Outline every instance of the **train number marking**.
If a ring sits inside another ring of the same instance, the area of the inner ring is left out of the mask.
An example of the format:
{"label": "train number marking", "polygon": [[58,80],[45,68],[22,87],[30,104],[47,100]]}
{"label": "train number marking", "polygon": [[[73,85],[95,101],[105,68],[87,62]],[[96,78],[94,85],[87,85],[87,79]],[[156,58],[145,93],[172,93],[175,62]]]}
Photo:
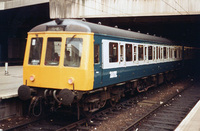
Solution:
{"label": "train number marking", "polygon": [[117,77],[117,71],[110,71],[110,78],[114,78]]}

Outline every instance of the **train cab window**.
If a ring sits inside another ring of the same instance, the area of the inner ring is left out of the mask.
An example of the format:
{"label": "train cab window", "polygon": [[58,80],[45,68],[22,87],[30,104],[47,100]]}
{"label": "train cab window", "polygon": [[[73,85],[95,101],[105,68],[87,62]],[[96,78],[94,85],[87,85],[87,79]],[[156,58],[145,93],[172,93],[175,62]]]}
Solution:
{"label": "train cab window", "polygon": [[46,53],[45,60],[45,65],[55,66],[59,64],[60,54],[61,47],[61,43],[62,39],[60,38],[48,38],[47,43]]}
{"label": "train cab window", "polygon": [[94,63],[97,64],[99,63],[99,45],[94,45]]}
{"label": "train cab window", "polygon": [[153,58],[153,52],[152,48],[153,50],[152,46],[149,46],[148,49],[148,60],[152,60]]}
{"label": "train cab window", "polygon": [[66,42],[65,51],[64,66],[75,67],[80,67],[80,64],[82,53],[83,39],[81,38],[77,38],[71,37],[73,38],[67,38]]}
{"label": "train cab window", "polygon": [[29,58],[29,64],[32,65],[39,65],[40,63],[41,58],[42,46],[43,42],[43,38],[32,38],[31,43],[30,51]]}
{"label": "train cab window", "polygon": [[116,43],[110,42],[109,45],[109,61],[110,63],[114,62],[118,62],[118,43]]}
{"label": "train cab window", "polygon": [[138,45],[138,57],[139,61],[143,61],[144,59],[144,52],[143,45]]}
{"label": "train cab window", "polygon": [[126,61],[132,61],[132,44],[126,44]]}

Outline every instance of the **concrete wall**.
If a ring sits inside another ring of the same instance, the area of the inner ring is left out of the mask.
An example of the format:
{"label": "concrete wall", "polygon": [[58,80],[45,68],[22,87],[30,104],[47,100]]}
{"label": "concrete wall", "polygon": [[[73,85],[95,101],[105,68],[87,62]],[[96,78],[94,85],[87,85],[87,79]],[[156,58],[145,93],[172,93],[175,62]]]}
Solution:
{"label": "concrete wall", "polygon": [[200,0],[50,0],[50,17],[53,18],[82,18],[109,17],[115,17],[146,16],[150,16],[171,15],[183,15],[196,14],[200,14]]}
{"label": "concrete wall", "polygon": [[4,2],[0,2],[0,10],[3,10],[15,8],[27,6],[38,4],[46,3],[50,1],[48,0],[10,0],[6,1],[6,0]]}
{"label": "concrete wall", "polygon": [[21,102],[18,98],[9,98],[11,99],[7,99],[1,100],[0,98],[0,120],[1,120],[12,117],[13,116],[21,116],[23,114],[22,107],[23,104]]}

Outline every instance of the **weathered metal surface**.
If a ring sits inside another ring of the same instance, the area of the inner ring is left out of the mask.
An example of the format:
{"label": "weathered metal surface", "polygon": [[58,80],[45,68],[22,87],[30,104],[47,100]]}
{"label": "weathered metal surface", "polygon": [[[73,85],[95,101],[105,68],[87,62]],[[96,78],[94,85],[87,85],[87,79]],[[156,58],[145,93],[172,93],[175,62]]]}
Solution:
{"label": "weathered metal surface", "polygon": [[50,0],[50,17],[53,18],[86,18],[107,17],[121,17],[140,16],[150,16],[171,15],[183,15],[200,14],[200,1],[198,0]]}

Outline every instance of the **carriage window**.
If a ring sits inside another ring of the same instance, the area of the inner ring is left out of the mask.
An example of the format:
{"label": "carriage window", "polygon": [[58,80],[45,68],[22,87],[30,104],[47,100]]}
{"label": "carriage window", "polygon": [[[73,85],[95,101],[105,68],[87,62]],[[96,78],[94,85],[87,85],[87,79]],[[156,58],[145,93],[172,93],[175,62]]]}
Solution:
{"label": "carriage window", "polygon": [[167,57],[167,48],[165,46],[163,49],[164,55],[164,59],[168,58]]}
{"label": "carriage window", "polygon": [[169,48],[169,58],[172,58],[172,50],[173,49]]}
{"label": "carriage window", "polygon": [[179,58],[182,58],[182,48],[180,46],[179,50],[180,54],[179,52]]}
{"label": "carriage window", "polygon": [[138,57],[139,61],[140,61],[144,60],[144,57],[143,54],[144,56],[143,51],[143,45],[138,45]]}
{"label": "carriage window", "polygon": [[80,64],[82,53],[83,39],[81,38],[74,38],[76,36],[74,36],[71,38],[67,38],[66,42],[65,51],[64,66],[75,67],[80,67]]}
{"label": "carriage window", "polygon": [[134,61],[136,61],[137,57],[137,48],[138,47],[134,46]]}
{"label": "carriage window", "polygon": [[41,56],[42,46],[43,42],[43,38],[32,38],[31,43],[30,51],[29,58],[29,64],[32,65],[39,65],[40,64]]}
{"label": "carriage window", "polygon": [[148,60],[152,60],[153,56],[152,58],[153,51],[152,48],[153,50],[152,46],[149,46],[148,49]]}
{"label": "carriage window", "polygon": [[147,60],[147,47],[145,47],[144,50],[144,60]]}
{"label": "carriage window", "polygon": [[120,62],[124,61],[124,45],[120,45]]}
{"label": "carriage window", "polygon": [[94,63],[99,63],[99,45],[94,45]]}
{"label": "carriage window", "polygon": [[118,62],[118,43],[116,43],[110,42],[109,45],[109,62]]}
{"label": "carriage window", "polygon": [[160,58],[159,57],[159,54],[158,47],[156,47],[156,59]]}
{"label": "carriage window", "polygon": [[46,53],[45,60],[45,65],[48,65],[55,66],[59,64],[60,53],[61,47],[61,38],[48,38],[47,43]]}
{"label": "carriage window", "polygon": [[156,60],[156,55],[157,57],[156,52],[156,47],[153,47],[153,60]]}
{"label": "carriage window", "polygon": [[132,44],[126,44],[126,61],[132,61]]}
{"label": "carriage window", "polygon": [[177,58],[177,48],[175,48],[174,51],[174,58]]}

